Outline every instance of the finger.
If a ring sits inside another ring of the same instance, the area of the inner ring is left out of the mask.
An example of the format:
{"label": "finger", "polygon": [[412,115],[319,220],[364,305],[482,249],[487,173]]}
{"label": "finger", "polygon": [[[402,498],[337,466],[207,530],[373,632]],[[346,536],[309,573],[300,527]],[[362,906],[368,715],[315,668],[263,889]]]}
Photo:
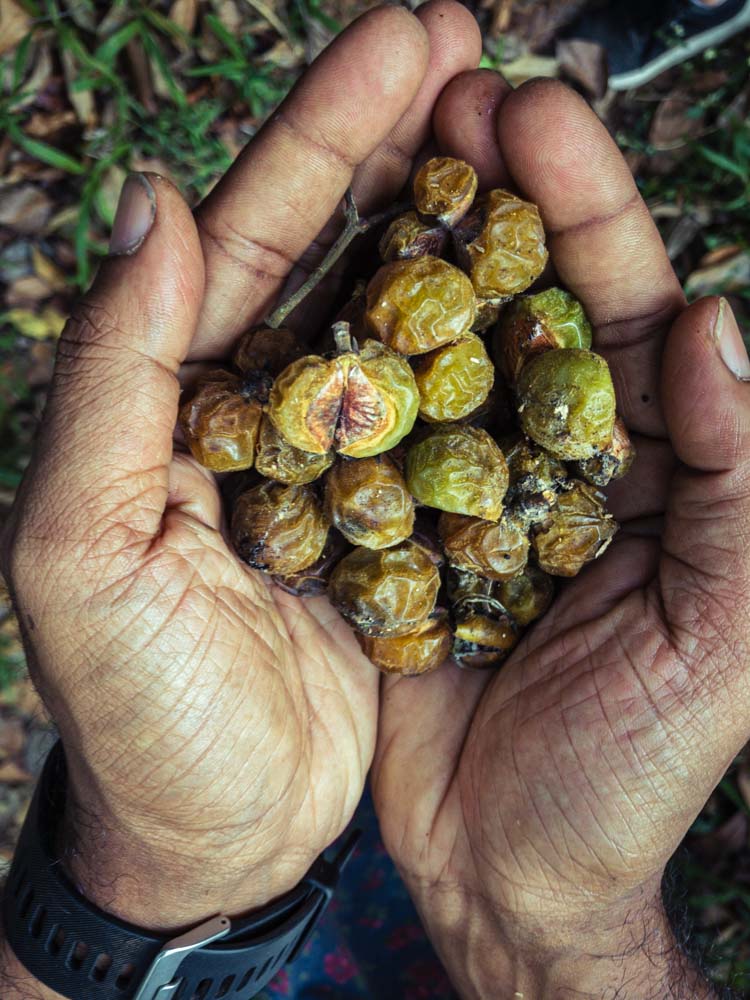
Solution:
{"label": "finger", "polygon": [[402,7],[386,6],[363,15],[317,59],[278,110],[196,212],[206,260],[207,279],[206,294],[191,358],[222,357],[238,334],[269,311],[290,270],[336,209],[351,181],[356,166],[377,148],[408,108],[423,79],[428,57],[428,40],[420,21]]}
{"label": "finger", "polygon": [[665,525],[660,580],[663,605],[673,643],[687,666],[690,682],[710,698],[722,717],[722,727],[737,740],[746,738],[750,701],[746,681],[748,656],[747,609],[750,598],[750,384],[739,381],[732,368],[750,379],[750,365],[729,306],[714,298],[702,300],[687,309],[674,325],[667,342],[664,360],[663,385],[665,414],[677,457],[685,464],[675,476]]}
{"label": "finger", "polygon": [[433,125],[438,144],[443,155],[453,156],[470,162],[477,172],[480,191],[508,183],[508,172],[498,143],[496,123],[499,107],[513,89],[498,72],[482,69],[462,73],[454,78],[443,90],[435,107]]}
{"label": "finger", "polygon": [[[372,772],[372,789],[384,844],[391,854],[398,857],[401,839],[406,831],[411,841],[424,846],[425,851],[441,848],[434,838],[441,836],[435,820],[452,783],[470,724],[483,693],[495,675],[495,671],[461,671],[449,662],[436,671],[418,678],[385,677],[382,682],[381,702],[376,749]],[[387,808],[381,804],[380,789],[400,787],[402,808],[394,808],[394,801],[387,801]],[[446,705],[451,705],[450,714],[446,715]]]}
{"label": "finger", "polygon": [[26,501],[40,516],[29,518],[37,529],[51,532],[56,539],[109,537],[112,545],[149,541],[158,530],[167,499],[168,474],[179,395],[177,372],[192,339],[201,302],[204,274],[199,238],[191,212],[174,186],[156,175],[136,175],[126,180],[112,236],[118,248],[141,233],[134,253],[111,257],[104,263],[90,292],[77,304],[60,340],[55,371]]}
{"label": "finger", "polygon": [[396,198],[409,178],[414,159],[430,136],[433,112],[441,91],[455,78],[461,79],[467,71],[477,66],[482,54],[482,39],[476,20],[466,7],[454,0],[431,0],[415,11],[429,38],[429,61],[421,86],[405,114],[396,124],[386,139],[355,172],[353,188],[357,202],[366,213],[379,209]]}
{"label": "finger", "polygon": [[[466,69],[478,65],[482,49],[481,36],[475,19],[464,6],[452,0],[430,0],[415,12],[428,35],[429,59],[422,83],[408,109],[383,141],[355,171],[352,183],[352,190],[360,215],[367,216],[398,198],[413,169],[416,156],[422,156],[431,133],[431,120],[436,99],[449,80]],[[334,297],[347,262],[345,257],[289,317],[287,323],[305,337],[313,326],[315,333],[321,320],[328,314],[330,301]],[[297,290],[320,261],[341,230],[343,214],[338,206],[329,220],[301,257],[298,265],[292,270],[282,292],[282,299]]]}
{"label": "finger", "polygon": [[168,486],[167,509],[181,511],[207,527],[217,531],[222,528],[222,507],[216,480],[212,473],[198,464],[192,457],[182,453],[176,453],[171,461],[168,472]]}
{"label": "finger", "polygon": [[498,119],[498,137],[505,161],[518,188],[540,207],[552,255],[561,280],[582,300],[595,328],[595,345],[612,365],[619,405],[628,427],[640,433],[663,436],[665,429],[659,399],[659,369],[666,328],[684,305],[684,297],[655,226],[628,167],[606,129],[581,97],[554,80],[536,80],[523,85],[502,103]]}
{"label": "finger", "polygon": [[671,445],[666,441],[633,435],[636,457],[632,467],[625,477],[610,484],[605,491],[607,495],[607,507],[617,520],[622,523],[637,519],[659,515],[665,512],[676,461]]}

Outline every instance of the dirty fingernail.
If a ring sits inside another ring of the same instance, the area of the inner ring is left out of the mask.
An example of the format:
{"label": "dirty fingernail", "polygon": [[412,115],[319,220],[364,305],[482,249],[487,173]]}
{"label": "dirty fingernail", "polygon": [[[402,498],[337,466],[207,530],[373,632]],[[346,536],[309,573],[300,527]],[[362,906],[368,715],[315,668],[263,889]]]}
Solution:
{"label": "dirty fingernail", "polygon": [[142,244],[152,227],[156,211],[156,197],[153,187],[145,175],[135,173],[128,176],[123,185],[111,233],[109,251],[111,255],[125,255],[134,253]]}
{"label": "dirty fingernail", "polygon": [[723,361],[735,377],[744,381],[750,380],[750,358],[741,333],[731,308],[726,299],[721,297],[714,332],[714,336]]}

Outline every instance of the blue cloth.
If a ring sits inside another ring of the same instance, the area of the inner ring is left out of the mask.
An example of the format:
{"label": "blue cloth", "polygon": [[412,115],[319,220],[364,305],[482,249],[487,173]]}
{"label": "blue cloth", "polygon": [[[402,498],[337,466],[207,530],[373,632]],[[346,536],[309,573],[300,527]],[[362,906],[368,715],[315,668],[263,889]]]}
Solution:
{"label": "blue cloth", "polygon": [[364,831],[326,913],[297,960],[279,973],[260,996],[265,1000],[278,1000],[283,997],[299,1000],[425,1000],[454,1000],[456,995],[426,936],[406,889],[381,842],[371,797],[367,789],[352,824]]}

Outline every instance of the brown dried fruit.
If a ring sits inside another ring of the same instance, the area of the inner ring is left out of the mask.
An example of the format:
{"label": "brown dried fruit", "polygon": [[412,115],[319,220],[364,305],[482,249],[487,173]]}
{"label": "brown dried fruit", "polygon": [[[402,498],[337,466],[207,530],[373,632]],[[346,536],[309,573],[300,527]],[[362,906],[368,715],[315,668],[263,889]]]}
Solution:
{"label": "brown dried fruit", "polygon": [[250,330],[240,337],[232,357],[233,364],[242,372],[264,371],[275,377],[293,361],[303,356],[305,351],[297,336],[291,330],[284,328],[274,329],[266,327]]}
{"label": "brown dried fruit", "polygon": [[440,257],[447,241],[447,232],[441,226],[429,225],[421,221],[415,212],[411,211],[400,216],[392,221],[379,242],[379,253],[384,262],[411,259],[426,256]]}
{"label": "brown dried fruit", "polygon": [[364,653],[383,673],[407,676],[415,676],[434,670],[443,663],[451,652],[452,636],[446,612],[431,617],[412,632],[396,637],[382,637],[368,636],[354,632]]}
{"label": "brown dried fruit", "polygon": [[528,535],[522,523],[507,511],[497,523],[457,514],[443,513],[439,521],[439,532],[448,561],[452,566],[478,574],[488,579],[499,581],[508,580],[520,573],[527,564],[529,545]]}
{"label": "brown dried fruit", "polygon": [[523,435],[517,434],[500,442],[508,466],[510,481],[506,501],[528,527],[543,520],[557,501],[557,494],[568,484],[568,470],[562,462]]}
{"label": "brown dried fruit", "polygon": [[306,568],[296,573],[284,576],[273,576],[274,582],[284,590],[296,596],[305,597],[321,596],[326,594],[329,581],[334,568],[349,549],[348,542],[336,531],[331,529],[323,551],[319,559]]}
{"label": "brown dried fruit", "polygon": [[458,665],[464,668],[487,669],[495,667],[502,663],[517,644],[520,637],[517,629],[509,614],[502,612],[486,613],[470,612],[456,622],[454,629],[454,640],[451,655]]}
{"label": "brown dried fruit", "polygon": [[418,212],[423,216],[436,217],[439,222],[448,227],[453,226],[462,219],[471,206],[477,191],[477,175],[473,168],[464,161],[448,157],[434,157],[424,163],[415,176],[413,187],[415,203]]}
{"label": "brown dried fruit", "polygon": [[340,354],[330,359],[311,355],[294,362],[277,377],[269,398],[268,414],[278,431],[294,446],[304,451],[325,454],[333,447],[341,454],[358,458],[375,455],[393,448],[412,428],[417,416],[419,395],[411,368],[404,358],[376,341],[367,340],[359,354],[346,331],[342,331]]}
{"label": "brown dried fruit", "polygon": [[495,592],[497,598],[521,627],[526,627],[547,612],[554,598],[555,588],[553,579],[536,566],[529,564],[522,573],[510,580],[498,585]]}
{"label": "brown dried fruit", "polygon": [[278,432],[266,413],[262,420],[256,449],[255,466],[258,472],[267,478],[290,485],[303,485],[317,480],[334,462],[336,452],[332,450],[324,454],[306,452],[293,446]]}
{"label": "brown dried fruit", "polygon": [[576,349],[557,349],[534,356],[523,368],[517,386],[519,416],[523,430],[531,438],[558,458],[568,461],[591,458],[611,443],[615,418],[615,392],[607,362],[594,352]]}
{"label": "brown dried fruit", "polygon": [[237,499],[231,519],[231,540],[240,558],[254,568],[283,576],[296,573],[310,566],[320,558],[328,539],[329,524],[319,506],[313,489],[308,486],[287,486],[273,482],[266,482],[245,492]]}
{"label": "brown dried fruit", "polygon": [[624,423],[618,416],[615,421],[612,440],[609,445],[592,458],[578,462],[576,467],[582,477],[594,485],[604,487],[614,480],[620,479],[630,471],[636,456],[636,451]]}
{"label": "brown dried fruit", "polygon": [[486,431],[467,425],[444,425],[433,428],[427,436],[410,447],[407,453],[405,475],[408,488],[416,499],[425,505],[449,512],[469,515],[491,521],[499,520],[503,510],[503,501],[508,485],[508,470],[502,451]]}
{"label": "brown dried fruit", "polygon": [[551,575],[570,577],[577,575],[585,564],[600,556],[608,547],[618,528],[617,524],[604,505],[605,497],[591,485],[575,480],[573,487],[559,496],[557,505],[534,535],[532,541],[540,568]]}
{"label": "brown dried fruit", "polygon": [[466,334],[457,341],[443,346],[415,359],[412,364],[420,396],[419,415],[428,422],[453,422],[467,417],[486,401],[494,382],[494,367],[480,338],[472,334]]}
{"label": "brown dried fruit", "polygon": [[214,371],[200,379],[191,398],[180,406],[179,422],[192,455],[205,467],[217,472],[235,471],[249,468],[253,464],[264,404],[270,387],[270,377],[263,375],[243,379],[225,371]]}
{"label": "brown dried fruit", "polygon": [[536,206],[507,191],[496,189],[477,199],[471,211],[453,231],[459,262],[470,275],[477,297],[497,303],[526,290],[541,274],[545,267],[548,255],[545,245],[545,236],[538,210]]}
{"label": "brown dried fruit", "polygon": [[366,321],[379,340],[400,353],[409,355],[426,353],[460,337],[471,329],[476,313],[476,301],[471,283],[461,270],[433,256],[424,256],[416,259],[391,262],[381,267],[368,285]]}
{"label": "brown dried fruit", "polygon": [[380,550],[357,548],[341,560],[332,575],[329,587],[329,596],[333,605],[353,627],[363,634],[382,637],[402,635],[413,631],[430,616],[434,609],[440,582],[440,574],[429,555],[418,545],[410,540],[397,546]]}
{"label": "brown dried fruit", "polygon": [[533,356],[555,348],[577,348],[590,349],[592,341],[592,330],[581,303],[567,292],[558,288],[551,288],[540,293],[515,300],[505,308],[494,336],[495,357],[508,378],[515,382],[525,363]]}
{"label": "brown dried fruit", "polygon": [[415,515],[413,499],[399,470],[386,454],[358,460],[340,460],[326,476],[324,509],[333,526],[352,544],[372,549],[382,549],[405,541],[412,533]]}

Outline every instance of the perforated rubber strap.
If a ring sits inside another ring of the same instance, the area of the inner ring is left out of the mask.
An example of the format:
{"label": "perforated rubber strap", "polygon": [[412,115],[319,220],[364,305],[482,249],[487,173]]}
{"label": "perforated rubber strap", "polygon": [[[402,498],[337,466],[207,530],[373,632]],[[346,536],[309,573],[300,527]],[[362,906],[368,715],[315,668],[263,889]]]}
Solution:
{"label": "perforated rubber strap", "polygon": [[3,896],[3,919],[7,941],[28,971],[44,985],[73,1000],[247,1000],[257,994],[286,962],[295,959],[326,906],[360,835],[354,830],[331,861],[321,855],[297,888],[246,919],[231,920],[221,915],[168,941],[107,914],[86,901],[66,876],[54,850],[55,832],[63,812],[67,769],[62,745],[58,742],[49,755],[22,830]]}

